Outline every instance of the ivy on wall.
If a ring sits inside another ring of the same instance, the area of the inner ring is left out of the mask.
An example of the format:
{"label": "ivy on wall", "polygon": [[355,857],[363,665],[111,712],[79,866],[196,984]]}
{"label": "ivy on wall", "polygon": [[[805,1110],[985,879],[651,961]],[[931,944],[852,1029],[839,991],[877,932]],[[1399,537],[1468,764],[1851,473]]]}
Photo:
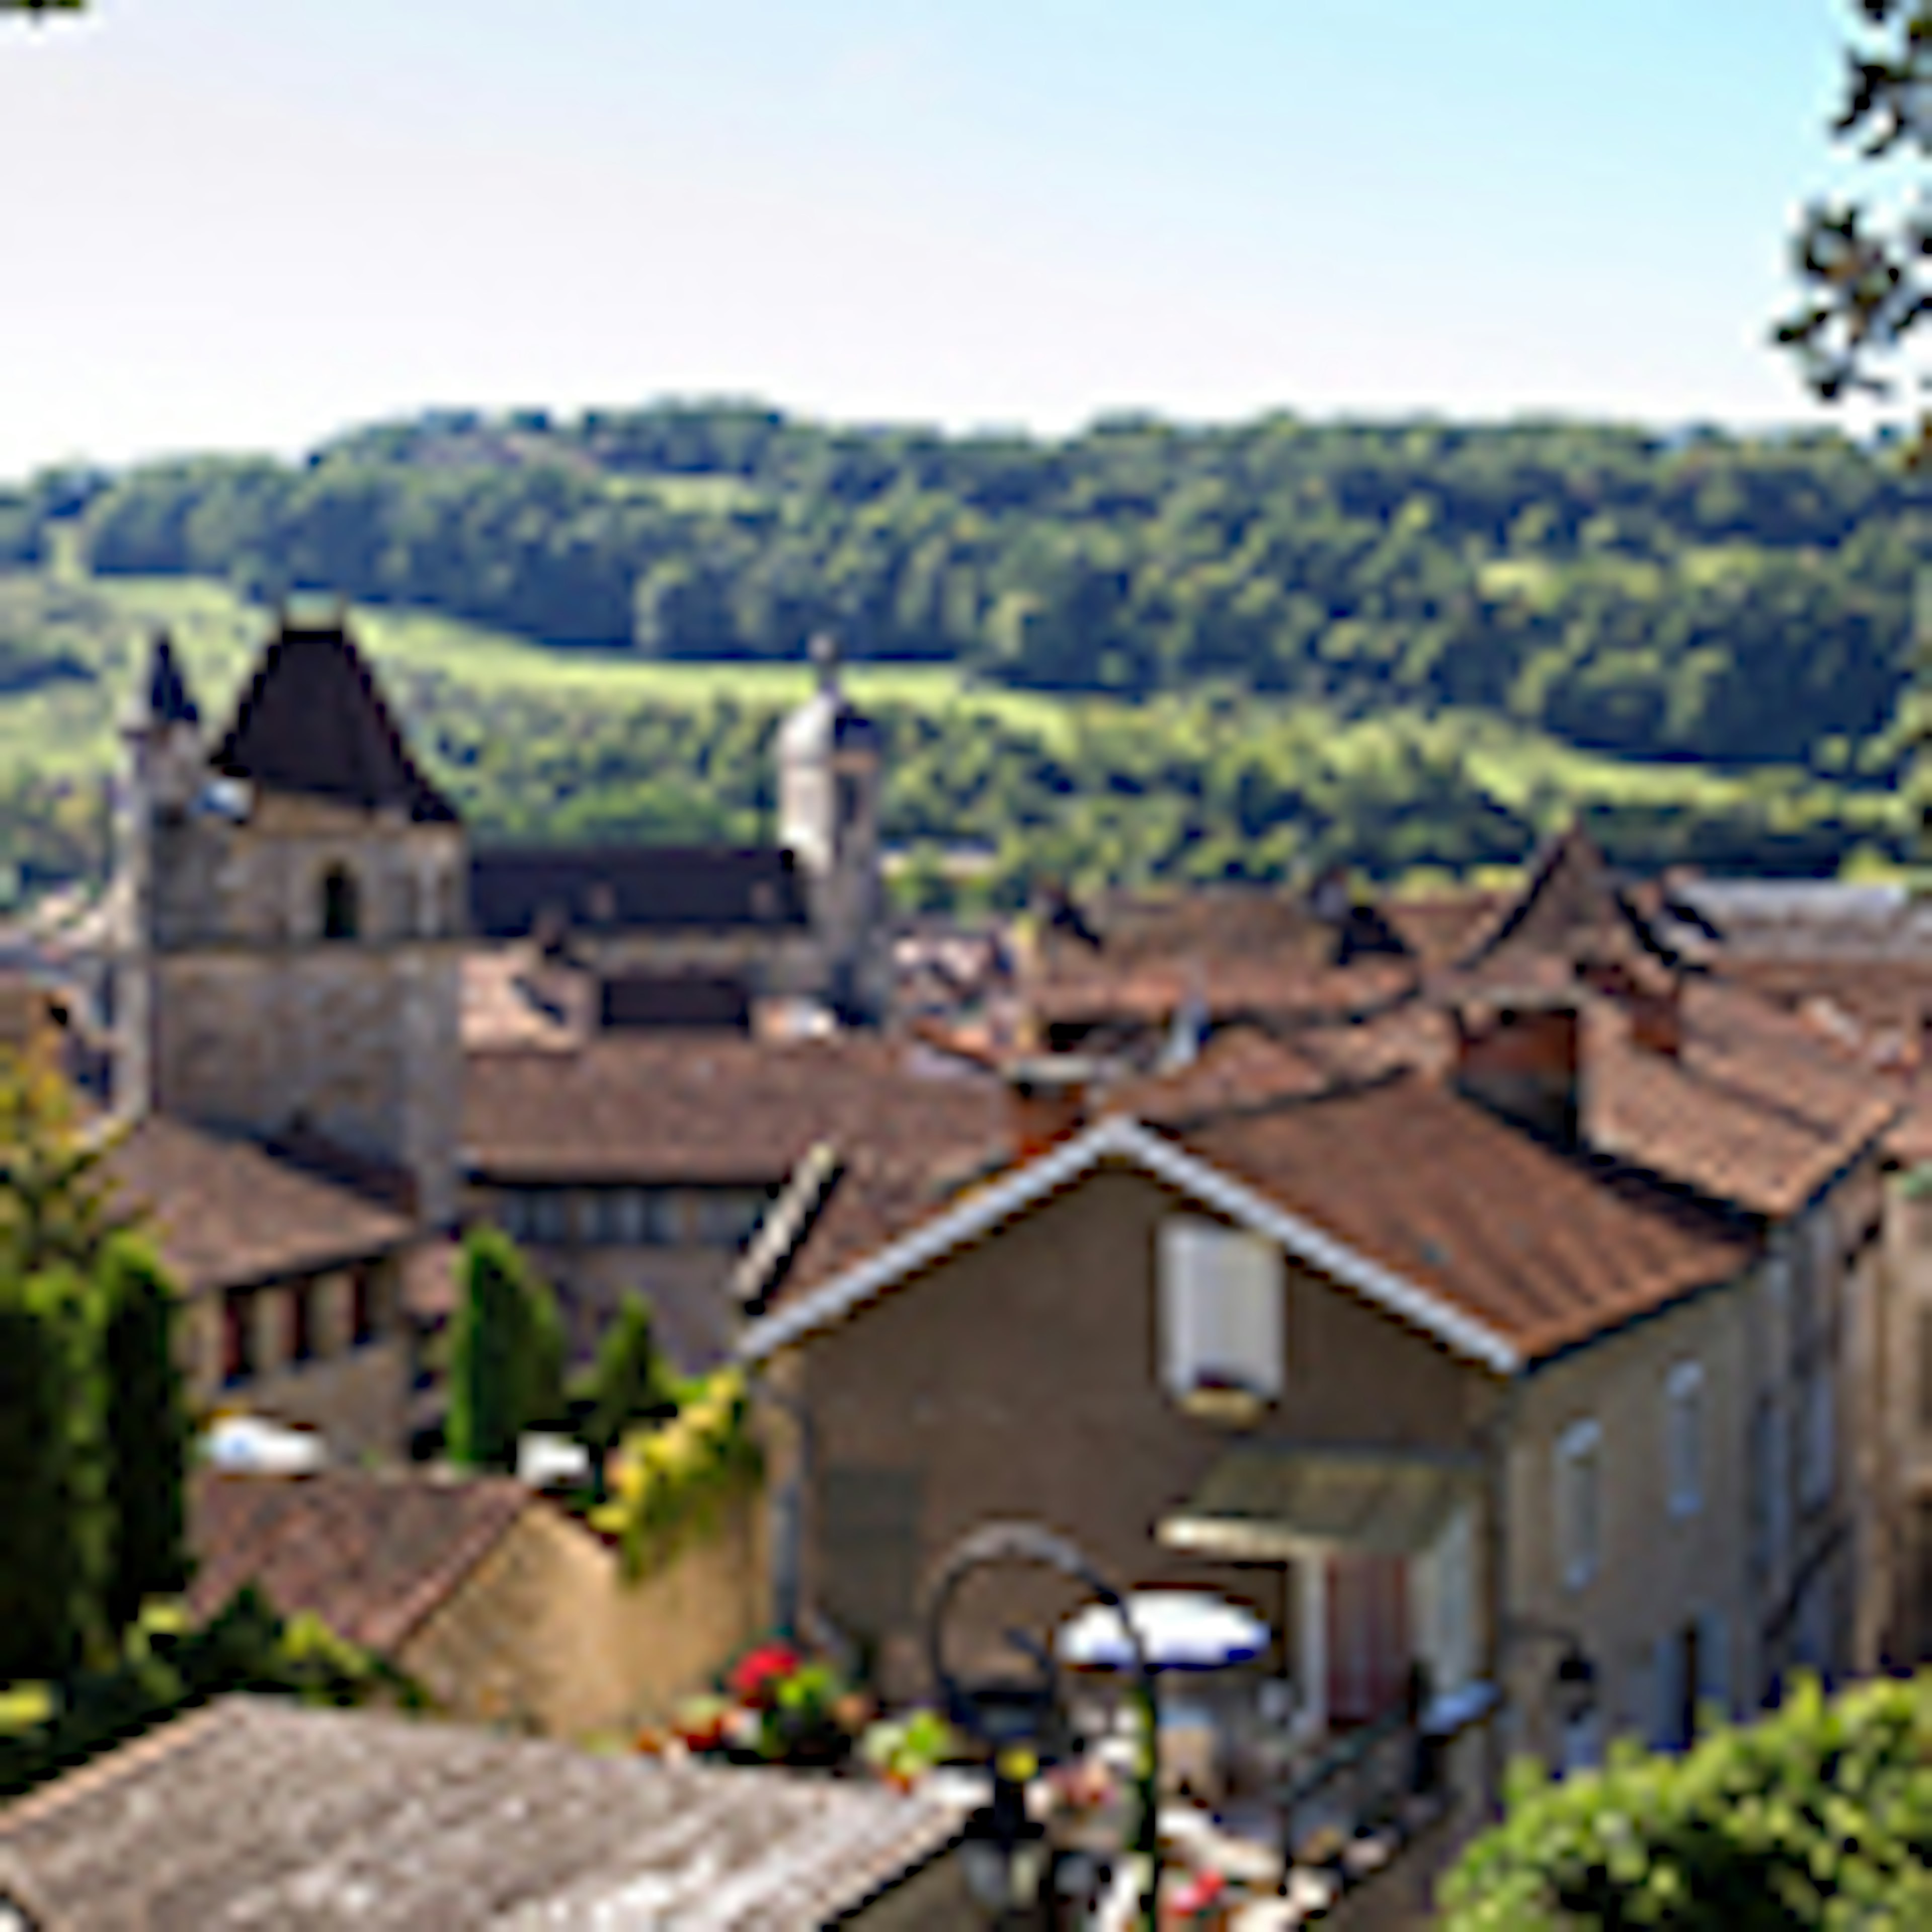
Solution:
{"label": "ivy on wall", "polygon": [[723,1369],[698,1384],[674,1418],[656,1428],[628,1433],[612,1460],[610,1500],[591,1513],[592,1524],[618,1542],[627,1575],[635,1580],[662,1566],[692,1538],[714,1526],[722,1508],[760,1479],[764,1466],[762,1451],[752,1428],[748,1394],[741,1372]]}

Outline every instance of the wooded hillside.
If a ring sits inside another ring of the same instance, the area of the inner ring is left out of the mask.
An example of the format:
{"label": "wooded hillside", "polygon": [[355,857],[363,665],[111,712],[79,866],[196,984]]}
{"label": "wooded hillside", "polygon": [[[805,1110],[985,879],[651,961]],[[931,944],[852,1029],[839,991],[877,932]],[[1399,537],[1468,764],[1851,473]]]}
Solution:
{"label": "wooded hillside", "polygon": [[448,412],[354,433],[296,464],[210,457],[107,476],[46,477],[0,502],[0,558],[34,562],[54,520],[78,512],[97,572],[210,574],[256,596],[327,586],[366,601],[430,607],[554,644],[624,647],[667,659],[796,658],[815,628],[835,629],[855,658],[946,660],[1014,686],[1138,697],[1214,680],[1342,706],[1472,706],[1592,748],[1729,764],[1795,761],[1842,772],[1892,716],[1906,667],[1914,498],[1883,456],[1832,434],[1760,440],[1581,425],[1312,424],[1284,416],[1204,430],[1120,419],[1063,441],[825,427],[751,406],[664,406],[561,419]]}

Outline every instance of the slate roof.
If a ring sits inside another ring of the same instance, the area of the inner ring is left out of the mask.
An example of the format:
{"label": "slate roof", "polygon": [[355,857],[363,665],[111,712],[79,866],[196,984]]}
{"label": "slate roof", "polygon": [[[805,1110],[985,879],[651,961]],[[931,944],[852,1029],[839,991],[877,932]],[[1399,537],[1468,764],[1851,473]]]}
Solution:
{"label": "slate roof", "polygon": [[244,1584],[255,1583],[284,1615],[314,1612],[340,1636],[388,1656],[452,1595],[535,1500],[521,1485],[506,1478],[448,1478],[412,1469],[381,1472],[332,1468],[299,1477],[232,1473],[204,1468],[196,1471],[189,1488],[189,1535],[196,1567],[188,1602],[197,1618],[214,1616]]}
{"label": "slate roof", "polygon": [[410,1240],[414,1228],[407,1215],[272,1154],[250,1140],[218,1134],[167,1115],[148,1115],[112,1148],[104,1165],[118,1187],[117,1208],[146,1210],[145,1228],[152,1234],[166,1267],[184,1292],[196,1292],[253,1284],[386,1254]]}
{"label": "slate roof", "polygon": [[415,763],[368,665],[342,625],[304,626],[285,616],[241,697],[233,720],[209,760],[213,771],[267,790],[320,797],[367,811],[394,811],[416,822],[454,824],[458,814]]}
{"label": "slate roof", "polygon": [[781,848],[634,847],[509,848],[473,851],[470,860],[470,896],[472,928],[479,937],[497,940],[523,939],[553,924],[558,930],[598,933],[670,928],[723,929],[749,926],[778,930],[804,928],[810,921],[805,882],[792,852]]}
{"label": "slate roof", "polygon": [[773,1772],[717,1769],[605,1755],[431,1720],[228,1696],[0,1809],[0,1868],[52,1932],[228,1932],[271,1926],[278,1932],[800,1932],[830,1923],[948,1848],[960,1828],[956,1813],[874,1786]]}
{"label": "slate roof", "polygon": [[466,1065],[462,1144],[469,1171],[498,1182],[643,1182],[771,1186],[784,1180],[817,1142],[830,1139],[853,1157],[874,1142],[916,1145],[990,1138],[1004,1120],[1004,1093],[988,1077],[925,1070],[898,1044],[867,1035],[780,1043],[727,1035],[598,1035],[575,1050],[543,1048],[470,1054]]}

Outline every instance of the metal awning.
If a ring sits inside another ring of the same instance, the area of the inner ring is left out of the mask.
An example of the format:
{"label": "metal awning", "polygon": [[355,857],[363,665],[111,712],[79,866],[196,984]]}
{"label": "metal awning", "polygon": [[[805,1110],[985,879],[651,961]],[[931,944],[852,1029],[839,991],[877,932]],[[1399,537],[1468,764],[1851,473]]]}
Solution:
{"label": "metal awning", "polygon": [[1350,1446],[1245,1445],[1225,1455],[1209,1472],[1194,1497],[1159,1524],[1158,1539],[1169,1547],[1233,1561],[1279,1562],[1324,1552],[1413,1556],[1432,1544],[1458,1503],[1475,1495],[1482,1468],[1478,1459],[1427,1451]]}

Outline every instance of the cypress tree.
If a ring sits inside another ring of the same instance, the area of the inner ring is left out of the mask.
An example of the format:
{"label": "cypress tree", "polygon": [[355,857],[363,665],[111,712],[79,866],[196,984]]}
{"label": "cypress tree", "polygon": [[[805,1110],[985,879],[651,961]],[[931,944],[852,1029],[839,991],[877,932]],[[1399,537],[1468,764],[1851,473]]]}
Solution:
{"label": "cypress tree", "polygon": [[64,1678],[98,1651],[106,1634],[102,1603],[112,1527],[104,1483],[98,1299],[71,1271],[52,1270],[29,1277],[0,1277],[0,1681]]}
{"label": "cypress tree", "polygon": [[530,1270],[526,1263],[519,1271],[524,1306],[525,1376],[520,1411],[522,1429],[560,1427],[567,1424],[568,1411],[566,1381],[567,1346],[562,1316],[554,1294],[548,1283]]}
{"label": "cypress tree", "polygon": [[104,1432],[107,1492],[111,1506],[112,1537],[106,1591],[106,1610],[113,1629],[130,1624],[148,1598],[177,1594],[186,1586],[190,1573],[182,1485],[190,1433],[180,1374],[172,1348],[177,1302],[173,1288],[150,1250],[130,1237],[111,1238],[104,1251],[99,1275],[101,1306],[101,1346],[107,1398]]}
{"label": "cypress tree", "polygon": [[652,1310],[647,1300],[634,1290],[626,1293],[614,1323],[604,1338],[587,1384],[590,1411],[580,1432],[584,1444],[600,1462],[634,1422],[662,1420],[676,1413],[677,1406],[666,1365],[656,1343]]}
{"label": "cypress tree", "polygon": [[527,1401],[529,1326],[524,1259],[510,1239],[492,1228],[472,1229],[464,1243],[464,1293],[455,1317],[452,1341],[447,1431],[448,1453],[458,1462],[479,1468],[513,1469]]}

